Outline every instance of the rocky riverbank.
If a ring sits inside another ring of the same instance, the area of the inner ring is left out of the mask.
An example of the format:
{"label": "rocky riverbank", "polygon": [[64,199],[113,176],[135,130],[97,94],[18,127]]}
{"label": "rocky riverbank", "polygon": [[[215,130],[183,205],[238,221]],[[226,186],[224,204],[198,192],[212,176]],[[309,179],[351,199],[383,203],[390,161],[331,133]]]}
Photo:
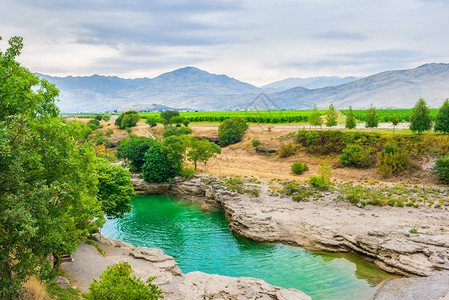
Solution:
{"label": "rocky riverbank", "polygon": [[62,263],[62,267],[72,280],[80,287],[83,292],[87,292],[89,285],[95,277],[97,280],[106,267],[120,261],[125,261],[131,265],[135,275],[146,281],[151,276],[156,276],[153,282],[161,288],[165,299],[175,300],[222,299],[276,299],[281,300],[302,299],[306,300],[311,298],[299,290],[276,287],[268,284],[263,280],[252,278],[236,278],[200,272],[191,272],[185,275],[178,267],[173,257],[166,255],[159,249],[140,247],[136,247],[124,242],[109,239],[99,234],[95,234],[99,242],[94,242],[105,251],[106,255],[100,255],[95,247],[83,243],[73,255],[73,261]]}

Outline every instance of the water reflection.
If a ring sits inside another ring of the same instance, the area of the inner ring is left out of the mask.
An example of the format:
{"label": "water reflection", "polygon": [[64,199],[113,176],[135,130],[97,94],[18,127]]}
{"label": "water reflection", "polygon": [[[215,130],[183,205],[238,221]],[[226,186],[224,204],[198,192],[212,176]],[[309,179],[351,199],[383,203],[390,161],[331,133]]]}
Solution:
{"label": "water reflection", "polygon": [[[329,253],[311,253],[299,248],[280,244],[257,243],[242,238],[231,232],[228,226],[229,223],[221,212],[201,213],[200,206],[181,199],[164,196],[138,196],[133,201],[133,210],[121,220],[109,220],[101,231],[108,237],[125,241],[137,246],[162,248],[165,253],[174,257],[183,272],[200,271],[238,277],[242,276],[260,278],[271,284],[288,288],[296,288],[304,291],[316,299],[360,299],[369,298],[377,284],[392,276],[375,268],[354,255]],[[352,290],[349,296],[347,290]]]}

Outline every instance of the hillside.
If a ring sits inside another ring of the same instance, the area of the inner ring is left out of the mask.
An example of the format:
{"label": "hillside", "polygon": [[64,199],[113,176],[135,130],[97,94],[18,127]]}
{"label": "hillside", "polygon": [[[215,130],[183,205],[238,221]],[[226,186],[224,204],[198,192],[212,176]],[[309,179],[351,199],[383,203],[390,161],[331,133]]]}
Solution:
{"label": "hillside", "polygon": [[274,93],[261,94],[262,89],[223,75],[217,75],[192,67],[187,67],[163,74],[153,79],[146,78],[128,79],[95,75],[88,77],[54,77],[38,74],[56,84],[61,91],[59,106],[62,112],[101,112],[122,109],[126,107],[145,105],[162,105],[180,109],[184,108],[207,111],[267,108],[272,109],[312,109],[315,102],[319,108],[327,108],[331,102],[337,108],[346,108],[351,105],[355,108],[367,108],[372,103],[375,107],[408,108],[412,107],[419,97],[423,97],[431,107],[439,107],[444,100],[449,97],[449,64],[425,64],[415,69],[388,71],[380,73],[343,84],[315,89],[310,89],[300,86]]}

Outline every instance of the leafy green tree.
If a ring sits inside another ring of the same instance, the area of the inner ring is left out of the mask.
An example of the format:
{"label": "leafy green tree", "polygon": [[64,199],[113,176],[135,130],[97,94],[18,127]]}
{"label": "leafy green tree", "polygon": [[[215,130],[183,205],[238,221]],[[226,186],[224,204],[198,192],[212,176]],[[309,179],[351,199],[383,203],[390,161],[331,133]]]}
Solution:
{"label": "leafy green tree", "polygon": [[120,143],[117,149],[116,155],[118,159],[124,159],[130,162],[131,165],[139,171],[140,171],[145,161],[145,154],[149,148],[153,146],[154,144],[159,143],[155,140],[147,137],[135,137]]}
{"label": "leafy green tree", "polygon": [[98,183],[98,198],[101,203],[102,209],[108,218],[123,218],[124,214],[131,211],[132,207],[130,203],[135,194],[131,180],[131,173],[120,166],[110,164],[107,160],[101,159],[97,159],[95,162],[95,169],[97,173]]}
{"label": "leafy green tree", "polygon": [[449,155],[446,155],[446,156],[438,158],[435,163],[435,168],[434,166],[435,173],[437,173],[439,177],[439,179],[449,182]]}
{"label": "leafy green tree", "polygon": [[412,113],[410,117],[410,130],[415,133],[421,134],[423,131],[430,130],[432,126],[432,120],[430,114],[430,110],[425,101],[422,97],[417,102],[412,110]]}
{"label": "leafy green tree", "polygon": [[172,118],[176,116],[179,117],[179,113],[178,111],[170,110],[166,110],[160,114],[160,117],[162,124],[167,125],[171,124],[170,121]]}
{"label": "leafy green tree", "polygon": [[150,127],[154,127],[157,126],[158,122],[158,119],[156,118],[150,117],[152,118],[148,118],[146,121],[146,122]]}
{"label": "leafy green tree", "polygon": [[9,40],[10,48],[4,52],[0,51],[0,236],[0,299],[18,299],[22,289],[22,283],[33,273],[49,274],[50,265],[45,256],[51,253],[57,254],[68,253],[76,249],[81,238],[88,234],[90,230],[103,222],[100,204],[97,200],[97,179],[94,169],[94,152],[91,146],[81,143],[82,135],[81,131],[82,125],[78,122],[66,122],[58,117],[58,109],[54,102],[59,92],[53,84],[39,78],[15,61],[23,47],[22,38],[14,37]]}
{"label": "leafy green tree", "polygon": [[337,117],[338,117],[337,113],[334,108],[333,104],[331,102],[331,106],[330,104],[329,109],[326,115],[326,126],[329,127],[336,126],[337,124]]}
{"label": "leafy green tree", "polygon": [[188,119],[184,117],[182,117],[182,122],[186,128],[187,126],[188,128],[189,123],[190,123],[189,119]]}
{"label": "leafy green tree", "polygon": [[400,118],[395,114],[393,114],[390,119],[391,123],[392,121],[393,129],[393,135],[395,131],[395,127],[399,124],[400,120]]}
{"label": "leafy green tree", "polygon": [[234,117],[224,121],[219,125],[218,132],[218,136],[220,139],[220,145],[224,146],[235,143],[239,142],[241,140],[244,133],[248,128],[248,126],[243,119],[238,117]]}
{"label": "leafy green tree", "polygon": [[94,280],[89,287],[89,293],[85,293],[81,296],[88,300],[113,300],[118,299],[141,300],[155,300],[163,298],[162,293],[158,286],[152,283],[153,277],[148,278],[146,284],[134,275],[131,276],[132,270],[131,266],[125,262],[120,262],[116,264],[108,267],[100,276],[100,281]]}
{"label": "leafy green tree", "polygon": [[195,137],[190,139],[189,144],[188,142],[189,149],[187,153],[187,158],[194,163],[194,169],[197,170],[197,162],[200,161],[206,165],[209,159],[214,157],[218,154],[221,154],[221,148],[216,144],[205,139],[201,140]]}
{"label": "leafy green tree", "polygon": [[161,149],[162,153],[166,155],[167,159],[170,163],[176,174],[180,173],[183,167],[183,161],[185,156],[186,150],[186,145],[185,141],[182,137],[176,136],[171,136],[164,139],[161,143]]}
{"label": "leafy green tree", "polygon": [[446,99],[443,104],[439,109],[437,114],[436,119],[434,130],[437,131],[445,133],[449,133],[449,99]]}
{"label": "leafy green tree", "polygon": [[352,107],[353,106],[350,106],[348,112],[346,116],[345,127],[349,129],[351,129],[355,128],[357,124],[356,123],[356,119],[353,112]]}
{"label": "leafy green tree", "polygon": [[314,104],[314,108],[312,113],[311,114],[308,119],[310,125],[313,126],[322,126],[323,122],[323,121],[319,112],[317,108],[316,104]]}
{"label": "leafy green tree", "polygon": [[102,116],[103,120],[107,122],[108,121],[111,119],[111,115],[107,114],[106,114]]}
{"label": "leafy green tree", "polygon": [[164,138],[175,135],[177,136],[188,135],[192,133],[193,132],[191,128],[187,127],[180,127],[166,126],[162,134]]}
{"label": "leafy green tree", "polygon": [[371,106],[368,111],[364,119],[365,119],[365,124],[366,128],[377,128],[378,126],[379,121],[379,117],[377,114],[375,109],[371,103]]}
{"label": "leafy green tree", "polygon": [[101,114],[97,114],[96,116],[95,114],[95,119],[99,121],[100,121],[104,118],[103,117]]}
{"label": "leafy green tree", "polygon": [[163,152],[162,153],[161,144],[157,142],[149,148],[145,154],[145,162],[142,167],[142,172],[146,181],[151,182],[163,182],[167,181],[172,178],[176,175],[176,170],[168,159],[167,154]]}
{"label": "leafy green tree", "polygon": [[127,112],[120,114],[120,115],[115,121],[115,125],[122,129],[128,128],[136,126],[137,122],[141,119],[140,118],[139,114],[135,111],[127,111]]}

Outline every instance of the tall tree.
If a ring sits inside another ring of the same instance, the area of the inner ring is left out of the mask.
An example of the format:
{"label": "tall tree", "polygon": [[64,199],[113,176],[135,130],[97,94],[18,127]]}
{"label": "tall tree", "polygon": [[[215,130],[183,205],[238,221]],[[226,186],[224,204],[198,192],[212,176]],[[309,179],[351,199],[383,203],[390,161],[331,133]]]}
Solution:
{"label": "tall tree", "polygon": [[392,121],[393,129],[393,135],[395,131],[395,127],[399,124],[400,120],[400,118],[395,114],[393,114],[390,119],[391,123]]}
{"label": "tall tree", "polygon": [[81,237],[88,234],[89,230],[103,222],[101,207],[97,199],[97,178],[93,167],[94,153],[92,147],[81,143],[81,125],[77,122],[66,122],[58,117],[58,109],[54,102],[59,92],[53,84],[39,78],[14,60],[20,53],[23,47],[22,38],[14,37],[9,40],[10,48],[4,52],[0,51],[0,246],[0,299],[18,299],[21,291],[23,282],[29,275],[39,273],[44,274],[51,267],[45,258],[47,254],[69,253],[77,247]]}
{"label": "tall tree", "polygon": [[410,130],[415,133],[421,134],[423,131],[430,130],[432,126],[432,122],[430,114],[430,110],[425,101],[423,98],[420,98],[415,105],[412,111],[410,118]]}
{"label": "tall tree", "polygon": [[160,114],[160,117],[162,124],[167,125],[171,124],[170,122],[171,118],[175,117],[179,117],[180,115],[178,111],[170,110],[166,110]]}
{"label": "tall tree", "polygon": [[375,109],[371,103],[371,106],[367,113],[365,117],[365,124],[366,128],[376,128],[378,127],[379,119]]}
{"label": "tall tree", "polygon": [[445,133],[449,133],[449,99],[446,99],[443,104],[439,109],[436,119],[434,130],[437,131]]}
{"label": "tall tree", "polygon": [[323,121],[319,112],[317,108],[316,104],[314,104],[314,108],[311,114],[308,119],[309,124],[312,126],[322,126],[323,122]]}
{"label": "tall tree", "polygon": [[345,127],[349,129],[351,129],[355,128],[357,124],[356,123],[356,119],[353,112],[352,107],[353,106],[350,106],[348,112],[346,116]]}
{"label": "tall tree", "polygon": [[215,157],[216,155],[221,153],[220,147],[214,143],[209,141],[205,139],[203,140],[199,140],[195,137],[192,137],[189,142],[189,149],[187,153],[187,158],[194,163],[195,171],[197,168],[197,161],[203,162],[205,165],[209,159]]}
{"label": "tall tree", "polygon": [[326,126],[329,127],[336,126],[337,124],[337,117],[338,117],[337,113],[334,108],[333,104],[331,103],[329,107],[329,109],[327,113],[326,114]]}

